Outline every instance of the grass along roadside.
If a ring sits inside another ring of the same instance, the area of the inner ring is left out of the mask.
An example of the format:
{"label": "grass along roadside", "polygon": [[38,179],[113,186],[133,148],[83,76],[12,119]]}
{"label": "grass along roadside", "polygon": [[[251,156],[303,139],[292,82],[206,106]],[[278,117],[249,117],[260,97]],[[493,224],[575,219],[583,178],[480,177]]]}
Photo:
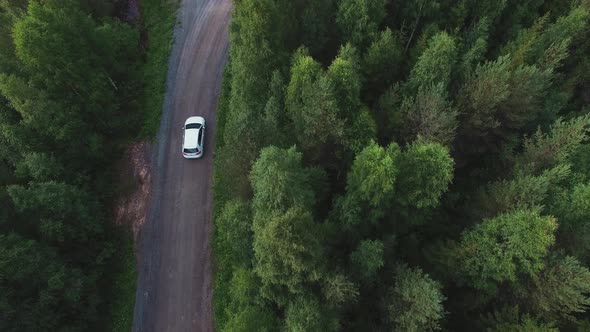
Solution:
{"label": "grass along roadside", "polygon": [[143,92],[142,97],[142,103],[145,113],[144,117],[145,121],[141,132],[141,136],[151,138],[156,136],[159,128],[163,102],[164,101],[165,85],[168,68],[168,61],[173,45],[173,30],[176,23],[176,14],[177,4],[166,0],[142,0],[142,24],[145,34],[142,38],[146,44],[145,62],[142,66]]}
{"label": "grass along roadside", "polygon": [[[213,221],[214,225],[213,240],[214,277],[213,290],[213,301],[214,321],[217,329],[219,330],[221,326],[224,326],[227,319],[225,310],[229,303],[229,285],[231,277],[231,267],[225,265],[222,257],[222,253],[225,249],[219,240],[220,234],[218,233],[217,218],[221,210],[227,199],[227,188],[223,188],[221,178],[220,166],[217,157],[214,161],[213,190]],[[224,73],[223,81],[216,114],[217,118],[216,146],[215,147],[216,154],[224,146],[223,133],[229,108],[229,96],[231,91],[230,64],[228,60]]]}
{"label": "grass along roadside", "polygon": [[[168,59],[172,49],[173,41],[173,32],[176,21],[176,4],[165,0],[144,0],[141,7],[142,13],[141,27],[143,31],[142,40],[146,49],[141,66],[142,91],[141,96],[144,123],[140,133],[141,138],[151,138],[155,137],[159,128],[165,90],[165,84],[168,68]],[[119,229],[118,236],[120,236],[115,243],[115,257],[113,261],[111,276],[113,281],[111,292],[109,309],[110,319],[107,325],[108,331],[119,332],[127,332],[132,329],[136,287],[136,260],[132,232],[128,230]],[[129,194],[122,191],[121,195]]]}
{"label": "grass along roadside", "polygon": [[135,301],[136,283],[136,261],[135,257],[132,232],[120,229],[120,237],[116,243],[114,263],[111,276],[113,281],[111,288],[112,295],[109,298],[113,300],[110,304],[110,326],[108,326],[108,331],[117,332],[126,332],[131,331],[133,320],[133,313]]}

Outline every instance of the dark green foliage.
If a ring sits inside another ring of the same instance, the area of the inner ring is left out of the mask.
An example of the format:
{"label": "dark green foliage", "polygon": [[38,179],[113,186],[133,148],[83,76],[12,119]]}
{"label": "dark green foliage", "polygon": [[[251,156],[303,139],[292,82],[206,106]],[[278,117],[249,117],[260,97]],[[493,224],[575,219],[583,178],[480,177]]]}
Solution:
{"label": "dark green foliage", "polygon": [[547,317],[554,318],[566,317],[567,318],[574,318],[571,315],[584,312],[590,305],[590,271],[579,263],[576,259],[570,256],[562,257],[556,255],[550,258],[544,270],[540,275],[533,279],[533,286],[530,292],[529,300],[535,311],[540,313]]}
{"label": "dark green foliage", "polygon": [[338,321],[333,319],[330,314],[326,312],[325,308],[322,308],[318,300],[311,297],[300,297],[290,304],[286,312],[286,330],[290,332],[324,332],[339,331]]}
{"label": "dark green foliage", "polygon": [[18,177],[25,178],[30,178],[40,182],[52,180],[56,180],[62,177],[64,173],[64,168],[59,163],[55,157],[46,153],[38,153],[33,152],[29,153],[25,153],[22,160],[17,164],[15,173]]}
{"label": "dark green foliage", "polygon": [[[345,331],[548,331],[581,329],[588,320],[588,269],[590,263],[589,182],[588,112],[590,79],[589,4],[588,0],[474,1],[299,0],[294,2],[237,0],[231,34],[230,62],[220,110],[224,136],[216,157],[216,222],[222,231],[216,235],[219,269],[215,294],[220,330],[250,325],[257,315],[243,307],[245,296],[271,328],[292,331],[340,330]],[[236,203],[252,206],[253,259],[248,254],[244,224],[229,231],[226,207]],[[25,134],[7,128],[4,140],[30,144]],[[235,282],[242,291],[230,293]],[[7,156],[12,146],[0,151]]]}
{"label": "dark green foliage", "polygon": [[[8,187],[8,192],[17,210],[26,215],[31,226],[37,229],[43,240],[55,245],[72,250],[80,250],[83,245],[96,240],[102,232],[102,228],[98,221],[102,218],[98,202],[89,194],[75,187],[61,183],[47,182],[48,183],[33,184],[28,188],[17,186]],[[91,245],[94,250],[99,249]]]}
{"label": "dark green foliage", "polygon": [[485,331],[492,332],[519,332],[523,331],[538,332],[557,332],[558,330],[551,324],[542,323],[540,319],[536,319],[527,314],[521,315],[520,316],[518,307],[505,307],[498,311],[496,311],[492,314],[490,313],[482,318],[482,326],[485,327]]}
{"label": "dark green foliage", "polygon": [[441,286],[438,282],[433,280],[419,268],[410,268],[404,265],[396,267],[394,287],[390,288],[387,297],[387,303],[388,317],[390,320],[394,331],[432,331],[440,329],[440,321],[445,315],[442,303],[445,299],[444,295],[441,292]]}
{"label": "dark green foliage", "polygon": [[216,260],[230,266],[239,265],[244,265],[248,266],[253,256],[252,249],[252,219],[249,206],[243,202],[239,201],[227,201],[217,220],[217,226],[215,231],[218,235],[216,241]]}
{"label": "dark green foliage", "polygon": [[355,251],[351,255],[351,261],[364,280],[371,280],[375,276],[377,272],[384,264],[383,252],[384,248],[383,243],[379,241],[366,240],[361,242]]}
{"label": "dark green foliage", "polygon": [[392,84],[402,71],[400,67],[402,60],[402,46],[399,40],[390,29],[386,29],[385,31],[381,32],[375,40],[371,44],[363,60],[363,65],[364,75],[367,82],[365,88],[371,96],[377,96]]}
{"label": "dark green foliage", "polygon": [[342,0],[338,6],[336,22],[340,30],[344,42],[350,42],[354,45],[360,48],[366,48],[370,40],[378,34],[378,30],[386,14],[385,9],[386,1],[382,0]]}
{"label": "dark green foliage", "polygon": [[15,234],[2,234],[0,238],[0,290],[3,294],[0,304],[4,317],[0,323],[0,328],[4,331],[38,331],[43,329],[66,331],[84,331],[90,328],[89,322],[97,319],[98,299],[95,293],[96,281],[96,276],[84,274],[80,269],[74,268],[60,258],[55,250],[32,240],[28,240]]}
{"label": "dark green foliage", "polygon": [[[144,70],[139,47],[139,29],[112,16],[120,1],[68,0],[25,1],[21,0],[2,0],[0,4],[0,172],[0,291],[3,295],[0,304],[2,315],[0,331],[69,331],[128,330],[135,292],[134,258],[131,247],[119,243],[129,244],[129,238],[119,235],[107,217],[117,186],[113,186],[112,165],[119,156],[123,146],[138,134],[142,126],[141,96],[154,94],[145,92],[140,73]],[[145,22],[153,22],[153,1],[146,1],[141,5],[148,17]],[[126,253],[114,257],[113,252],[120,249]]]}
{"label": "dark green foliage", "polygon": [[449,145],[453,142],[457,125],[457,112],[451,106],[447,100],[446,93],[442,84],[420,88],[415,98],[413,97],[407,98],[402,104],[400,110],[403,117],[403,140],[408,141],[412,141],[419,136],[429,141],[437,142],[445,145]]}

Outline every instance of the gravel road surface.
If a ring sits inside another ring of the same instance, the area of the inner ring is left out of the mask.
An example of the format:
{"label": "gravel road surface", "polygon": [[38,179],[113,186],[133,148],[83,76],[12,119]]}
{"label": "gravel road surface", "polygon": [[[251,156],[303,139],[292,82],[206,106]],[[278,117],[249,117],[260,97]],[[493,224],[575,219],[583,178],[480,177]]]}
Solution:
{"label": "gravel road surface", "polygon": [[[138,276],[133,331],[142,332],[156,332],[213,331],[211,238],[212,232],[212,182],[216,119],[215,112],[228,50],[228,27],[231,11],[231,0],[183,0],[178,11],[179,24],[174,33],[175,41],[170,60],[162,119],[153,158],[153,190],[148,217],[139,237],[138,250]],[[181,154],[182,126],[186,118],[193,115],[205,116],[206,122],[205,151],[203,159],[185,160]]]}

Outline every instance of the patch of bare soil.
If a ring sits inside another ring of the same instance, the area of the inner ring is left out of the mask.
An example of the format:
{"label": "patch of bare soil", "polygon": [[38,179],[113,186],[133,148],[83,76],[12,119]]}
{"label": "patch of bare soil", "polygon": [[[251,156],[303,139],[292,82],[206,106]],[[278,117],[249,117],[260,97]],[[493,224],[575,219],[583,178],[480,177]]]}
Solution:
{"label": "patch of bare soil", "polygon": [[141,141],[130,146],[125,152],[119,167],[119,178],[122,188],[122,192],[115,205],[115,223],[133,231],[135,243],[137,243],[137,237],[146,220],[151,195],[152,185],[151,153],[152,149],[151,144],[146,141]]}

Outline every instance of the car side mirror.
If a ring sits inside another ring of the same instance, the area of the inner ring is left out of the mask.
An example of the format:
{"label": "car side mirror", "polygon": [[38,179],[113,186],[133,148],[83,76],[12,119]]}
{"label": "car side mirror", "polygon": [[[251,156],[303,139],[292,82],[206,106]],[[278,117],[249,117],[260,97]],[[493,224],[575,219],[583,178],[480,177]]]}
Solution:
{"label": "car side mirror", "polygon": [[185,128],[185,126],[182,126],[181,129],[184,130]]}

